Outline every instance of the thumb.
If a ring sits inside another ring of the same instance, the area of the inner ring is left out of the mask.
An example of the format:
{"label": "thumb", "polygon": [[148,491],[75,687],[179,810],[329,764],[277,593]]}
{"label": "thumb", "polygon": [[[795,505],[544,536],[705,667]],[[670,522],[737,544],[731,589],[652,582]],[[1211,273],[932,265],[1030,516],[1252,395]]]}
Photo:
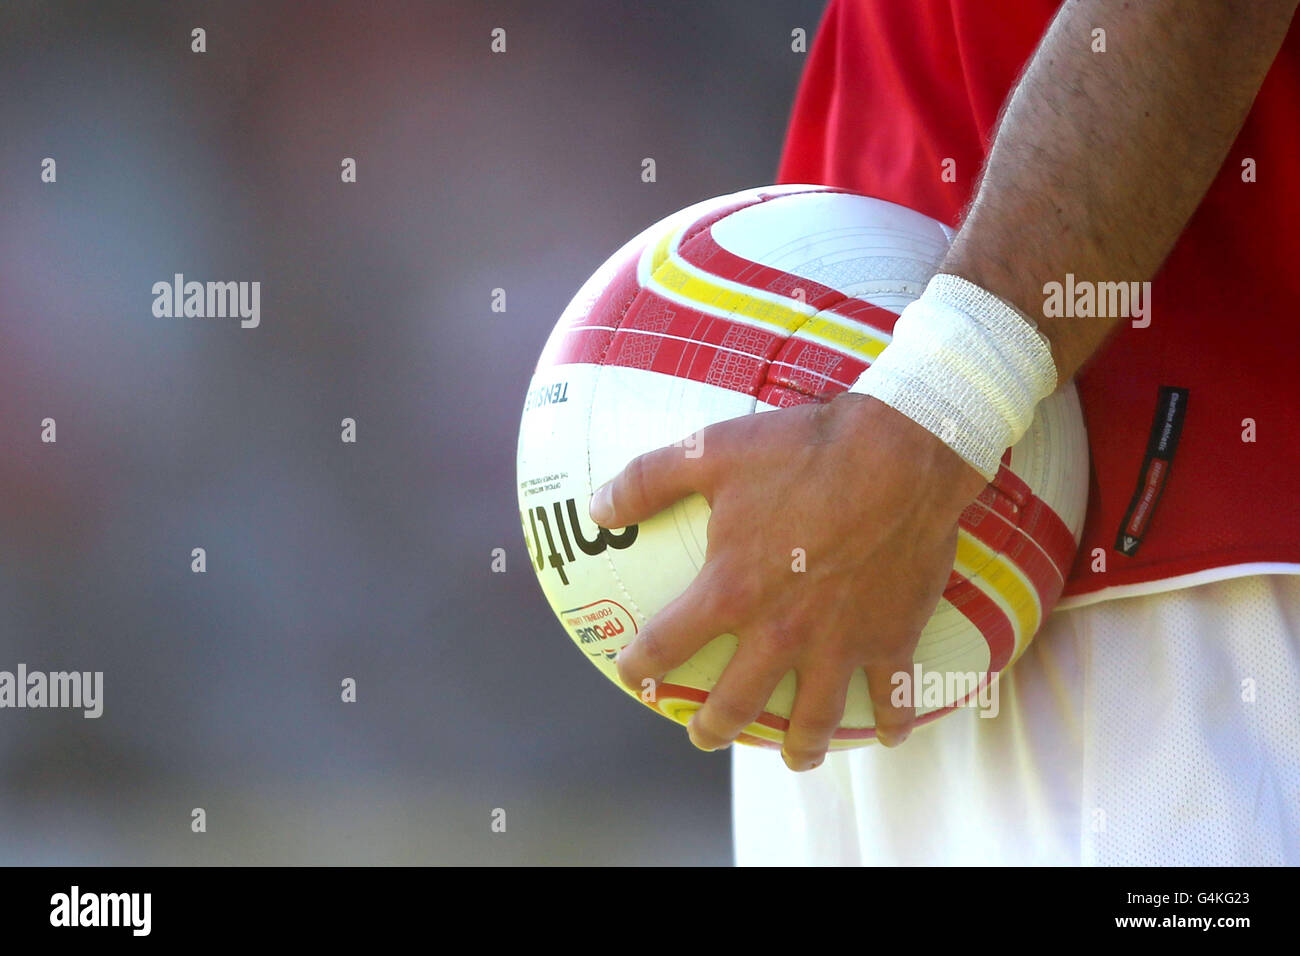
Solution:
{"label": "thumb", "polygon": [[696,491],[701,491],[702,469],[699,458],[689,456],[680,444],[658,449],[634,458],[618,475],[594,491],[589,507],[590,518],[604,528],[619,528],[642,522]]}

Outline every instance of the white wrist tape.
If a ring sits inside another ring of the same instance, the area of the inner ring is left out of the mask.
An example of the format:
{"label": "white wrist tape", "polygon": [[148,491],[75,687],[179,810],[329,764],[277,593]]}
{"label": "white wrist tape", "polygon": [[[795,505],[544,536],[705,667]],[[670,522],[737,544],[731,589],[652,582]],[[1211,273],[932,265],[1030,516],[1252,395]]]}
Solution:
{"label": "white wrist tape", "polygon": [[932,277],[923,295],[906,307],[895,325],[892,341],[848,391],[873,396],[931,431],[990,481],[996,474],[1004,450],[1017,442],[1031,424],[1036,404],[1056,389],[1057,372],[1047,340],[1027,316],[981,287],[955,275],[941,274]]}

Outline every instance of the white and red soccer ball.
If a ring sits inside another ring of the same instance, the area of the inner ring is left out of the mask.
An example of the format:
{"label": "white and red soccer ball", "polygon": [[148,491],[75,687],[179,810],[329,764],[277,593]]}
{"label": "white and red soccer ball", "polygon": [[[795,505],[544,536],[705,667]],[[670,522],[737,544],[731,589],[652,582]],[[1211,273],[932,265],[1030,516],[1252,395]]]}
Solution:
{"label": "white and red soccer ball", "polygon": [[[709,509],[696,494],[639,526],[613,531],[598,528],[586,515],[590,494],[640,453],[677,442],[692,455],[694,436],[707,424],[819,399],[847,389],[888,343],[896,315],[920,294],[946,249],[952,232],[932,219],[895,204],[821,186],[783,186],[755,189],[698,203],[653,225],[619,250],[581,288],[550,334],[527,393],[518,446],[518,503],[530,555],[546,598],[575,643],[604,675],[617,683],[614,657],[648,619],[686,588],[703,564]],[[917,677],[940,675],[916,700],[919,723],[960,707],[1023,652],[1060,595],[1078,544],[1086,504],[1087,444],[1078,399],[1071,384],[1041,403],[1027,435],[1006,453],[997,477],[962,516],[956,563],[940,605],[922,634],[915,658]],[[736,636],[722,634],[640,699],[682,724],[699,708],[735,649]],[[779,747],[793,705],[795,678],[790,672],[740,742]],[[863,674],[857,674],[832,750],[860,746],[874,739],[872,707]],[[867,535],[871,529],[845,529],[843,533]]]}

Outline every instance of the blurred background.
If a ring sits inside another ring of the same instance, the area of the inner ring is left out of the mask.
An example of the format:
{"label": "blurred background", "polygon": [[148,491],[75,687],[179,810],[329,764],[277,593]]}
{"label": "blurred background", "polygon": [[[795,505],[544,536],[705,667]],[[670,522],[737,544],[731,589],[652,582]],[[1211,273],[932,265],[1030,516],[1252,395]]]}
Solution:
{"label": "blurred background", "polygon": [[[543,341],[570,296],[603,259],[644,226],[695,200],[771,181],[804,55],[791,50],[791,30],[814,35],[823,0],[336,2],[4,2],[0,18],[0,669],[103,671],[104,716],[88,721],[77,711],[0,709],[0,864],[730,863],[729,758],[694,752],[681,729],[633,704],[583,660],[547,607],[528,563],[515,502],[514,445],[525,387]],[[178,273],[197,281],[261,281],[261,327],[241,330],[238,319],[154,317],[152,285]],[[339,181],[343,157],[357,160],[357,183]],[[357,443],[340,442],[341,419],[356,419]],[[207,573],[191,573],[191,550],[206,549]],[[656,159],[657,183],[641,182],[642,158]],[[206,810],[207,833],[191,833],[192,809]],[[508,572],[492,573],[492,549],[505,548]],[[357,703],[340,701],[343,679],[356,679]],[[44,158],[56,159],[57,183],[40,181]],[[57,422],[57,443],[41,442],[43,419]],[[206,53],[191,52],[193,28],[206,30]],[[506,53],[490,52],[495,27],[506,30]],[[507,312],[491,311],[494,288],[506,290]],[[506,810],[506,832],[491,832],[493,809]]]}

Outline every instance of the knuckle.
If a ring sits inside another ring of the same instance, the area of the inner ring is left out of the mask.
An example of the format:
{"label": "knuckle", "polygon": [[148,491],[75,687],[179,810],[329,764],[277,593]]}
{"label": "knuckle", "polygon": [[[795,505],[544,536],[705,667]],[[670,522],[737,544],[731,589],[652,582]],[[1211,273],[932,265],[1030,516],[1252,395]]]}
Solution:
{"label": "knuckle", "polygon": [[626,650],[618,655],[616,662],[616,667],[619,679],[625,686],[634,687],[639,686],[640,677],[634,659],[634,654]]}
{"label": "knuckle", "polygon": [[[861,636],[849,627],[824,636],[817,647],[817,659],[826,665],[834,667],[848,675],[858,666],[861,655]],[[848,681],[847,675],[844,682]]]}
{"label": "knuckle", "polygon": [[911,673],[913,666],[913,648],[905,641],[883,635],[873,639],[869,653],[863,666],[867,668],[869,673],[874,672],[885,678],[890,678],[900,672]]}
{"label": "knuckle", "polygon": [[635,664],[640,667],[635,676],[653,676],[661,670],[667,668],[668,660],[668,651],[661,633],[658,629],[647,628],[642,632],[636,644],[637,653],[634,659]]}
{"label": "knuckle", "polygon": [[616,483],[613,489],[613,498],[616,509],[620,512],[629,509],[635,509],[648,499],[648,495],[649,468],[646,455],[640,455],[627,464],[623,472],[621,481]]}
{"label": "knuckle", "polygon": [[718,611],[732,618],[743,616],[752,611],[760,594],[750,575],[738,571],[729,565],[716,561],[707,581],[707,592],[715,603]]}
{"label": "knuckle", "polygon": [[798,738],[802,743],[810,740],[823,741],[828,740],[839,727],[842,715],[832,704],[819,702],[818,706],[810,712],[804,712],[799,716],[798,725]]}
{"label": "knuckle", "polygon": [[767,655],[779,660],[791,660],[796,657],[804,642],[804,626],[791,620],[781,620],[762,629],[758,636],[758,644]]}
{"label": "knuckle", "polygon": [[752,722],[761,709],[761,705],[755,705],[726,694],[712,693],[696,718],[708,730],[720,736],[734,734]]}
{"label": "knuckle", "polygon": [[710,567],[695,584],[701,612],[707,620],[723,625],[730,624],[734,618],[737,608],[725,571]]}

